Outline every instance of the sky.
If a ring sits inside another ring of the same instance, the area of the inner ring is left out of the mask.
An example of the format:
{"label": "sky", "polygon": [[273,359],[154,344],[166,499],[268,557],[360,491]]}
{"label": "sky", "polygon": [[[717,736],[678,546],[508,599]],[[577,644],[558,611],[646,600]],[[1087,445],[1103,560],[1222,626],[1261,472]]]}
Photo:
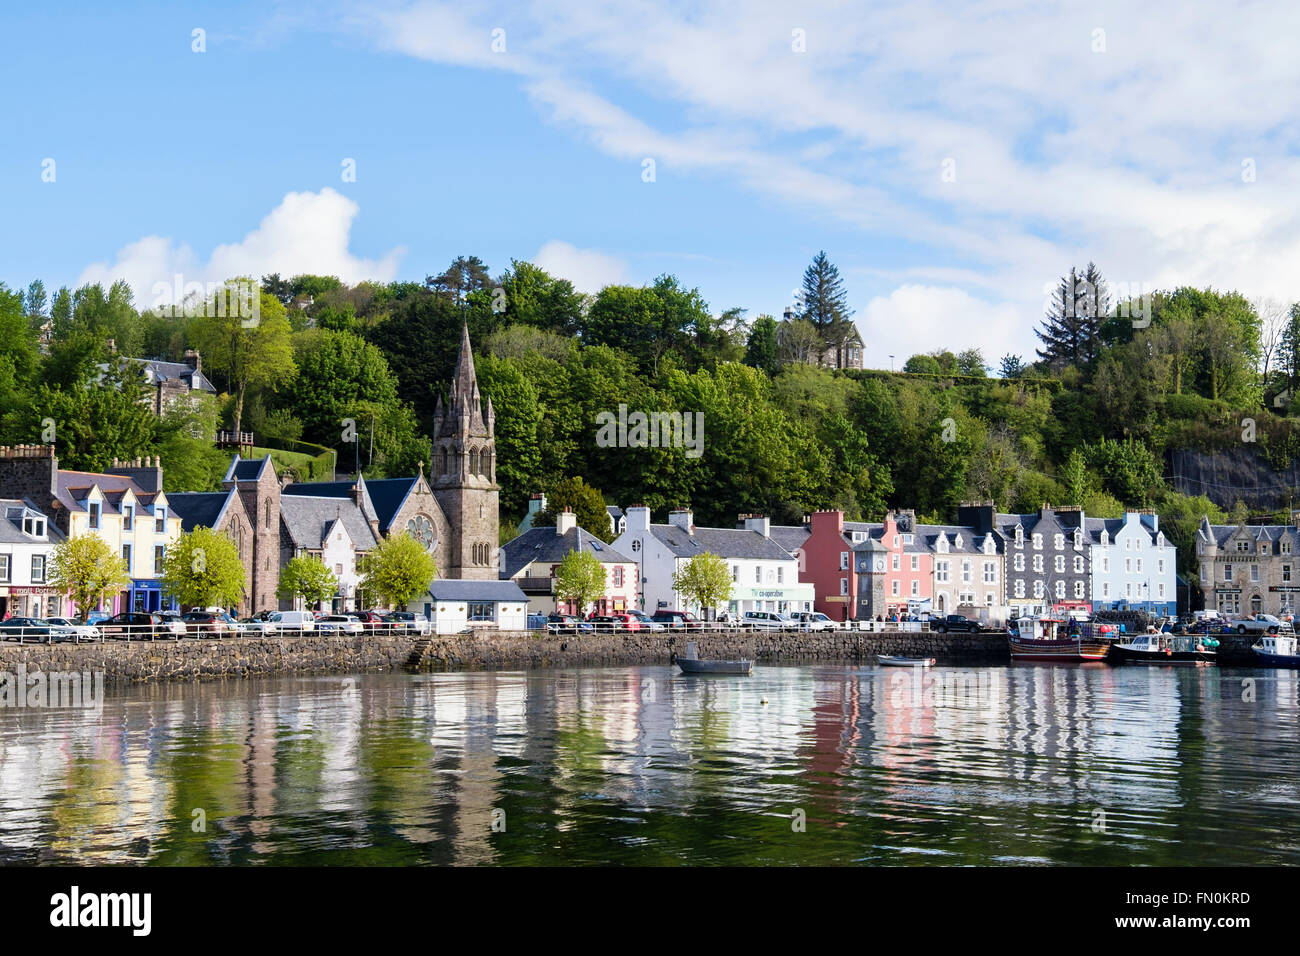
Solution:
{"label": "sky", "polygon": [[780,316],[819,249],[839,267],[871,367],[887,368],[918,352],[979,347],[992,365],[1006,352],[1031,357],[1048,290],[1072,266],[1094,261],[1117,289],[1137,293],[1191,283],[1289,303],[1300,298],[1300,56],[1300,3],[1068,3],[725,3],[709,2],[443,3],[440,2],[7,4],[0,8],[0,281],[16,289],[39,277],[49,289],[126,278],[144,308],[177,282],[213,282],[239,274],[334,274],[345,280],[421,280],[460,255],[479,255],[497,275],[514,259],[531,260],[590,293],[609,283],[647,283],[666,272],[699,289],[716,313],[732,307]]}

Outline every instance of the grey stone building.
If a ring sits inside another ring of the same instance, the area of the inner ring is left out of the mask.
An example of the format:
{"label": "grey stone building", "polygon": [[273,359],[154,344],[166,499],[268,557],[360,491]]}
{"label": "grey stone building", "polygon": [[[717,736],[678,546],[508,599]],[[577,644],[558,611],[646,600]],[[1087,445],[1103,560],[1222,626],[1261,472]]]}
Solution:
{"label": "grey stone building", "polygon": [[1267,613],[1279,616],[1295,615],[1300,601],[1300,513],[1296,513],[1291,525],[1212,525],[1204,517],[1197,533],[1196,546],[1199,580],[1206,607],[1229,615]]}

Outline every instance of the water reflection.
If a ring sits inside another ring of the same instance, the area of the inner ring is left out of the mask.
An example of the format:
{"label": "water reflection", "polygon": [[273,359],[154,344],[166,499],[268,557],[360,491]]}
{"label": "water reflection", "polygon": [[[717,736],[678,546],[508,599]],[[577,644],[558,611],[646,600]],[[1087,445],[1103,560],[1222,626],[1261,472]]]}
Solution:
{"label": "water reflection", "polygon": [[1294,673],[1085,665],[907,671],[873,668],[760,668],[751,679],[689,678],[659,667],[316,678],[110,690],[102,711],[0,711],[0,860],[5,862],[462,864],[593,863],[959,863],[1036,862],[1123,864],[1297,862],[1300,683]]}

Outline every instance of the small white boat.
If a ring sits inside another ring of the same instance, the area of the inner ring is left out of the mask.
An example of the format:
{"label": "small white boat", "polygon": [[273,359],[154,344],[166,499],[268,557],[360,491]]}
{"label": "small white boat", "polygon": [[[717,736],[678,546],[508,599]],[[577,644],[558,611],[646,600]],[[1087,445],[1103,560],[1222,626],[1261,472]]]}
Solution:
{"label": "small white boat", "polygon": [[877,655],[877,660],[881,666],[912,667],[928,667],[936,664],[936,658],[918,658],[882,655]]}

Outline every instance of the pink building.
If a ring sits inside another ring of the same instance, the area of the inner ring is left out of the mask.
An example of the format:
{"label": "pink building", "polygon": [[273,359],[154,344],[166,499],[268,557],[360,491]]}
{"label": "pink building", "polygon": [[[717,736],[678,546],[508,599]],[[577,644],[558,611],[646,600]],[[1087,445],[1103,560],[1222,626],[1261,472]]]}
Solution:
{"label": "pink building", "polygon": [[857,598],[856,617],[861,619],[907,614],[910,602],[912,607],[929,602],[933,594],[932,580],[933,558],[924,537],[918,533],[914,511],[907,510],[887,513],[883,523],[870,533],[866,540],[854,546],[853,562],[857,581]]}
{"label": "pink building", "polygon": [[845,621],[857,618],[854,596],[857,592],[857,574],[853,559],[854,537],[865,540],[868,526],[859,524],[851,525],[856,531],[847,529],[842,511],[818,511],[809,516],[809,535],[801,546],[800,581],[814,584],[814,610],[824,613],[834,621]]}

